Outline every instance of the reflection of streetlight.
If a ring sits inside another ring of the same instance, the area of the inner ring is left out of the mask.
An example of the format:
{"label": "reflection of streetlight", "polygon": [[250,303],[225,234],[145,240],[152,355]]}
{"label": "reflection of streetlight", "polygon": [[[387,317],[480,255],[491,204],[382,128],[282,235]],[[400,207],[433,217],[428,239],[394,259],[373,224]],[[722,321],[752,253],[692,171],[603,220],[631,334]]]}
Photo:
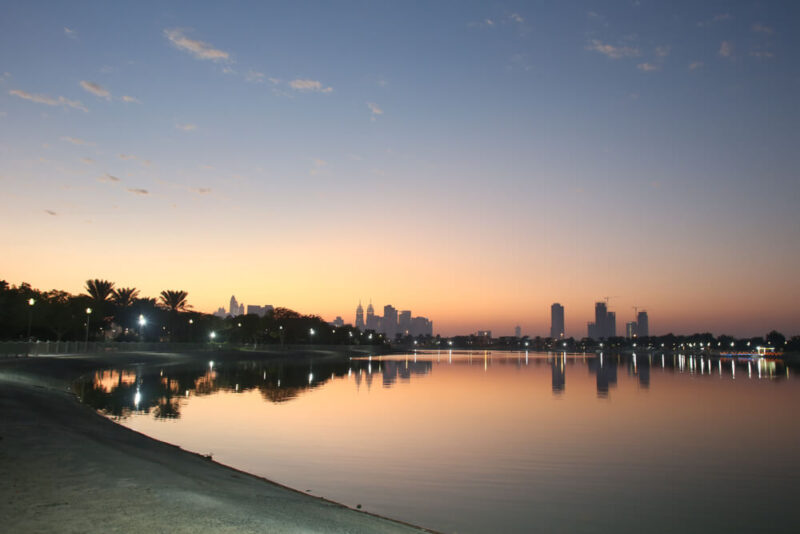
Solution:
{"label": "reflection of streetlight", "polygon": [[27,333],[27,339],[30,340],[31,336],[32,317],[33,307],[35,303],[35,299],[31,298],[29,298],[27,302],[29,306],[29,317]]}
{"label": "reflection of streetlight", "polygon": [[88,342],[89,332],[90,316],[92,312],[92,309],[88,306],[85,311],[86,313],[86,324],[85,345],[85,351],[88,352]]}

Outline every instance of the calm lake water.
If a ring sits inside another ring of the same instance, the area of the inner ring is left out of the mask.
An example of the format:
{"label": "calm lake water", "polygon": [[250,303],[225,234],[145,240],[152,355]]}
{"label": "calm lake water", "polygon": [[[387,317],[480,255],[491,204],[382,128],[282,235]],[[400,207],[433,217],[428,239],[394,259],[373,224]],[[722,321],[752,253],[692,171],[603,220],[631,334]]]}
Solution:
{"label": "calm lake water", "polygon": [[75,387],[84,401],[118,419],[125,426],[283,484],[368,511],[446,532],[800,532],[800,384],[796,372],[779,362],[752,362],[670,356],[611,356],[443,351],[377,358],[336,361],[201,363],[192,367],[133,367],[96,373]]}

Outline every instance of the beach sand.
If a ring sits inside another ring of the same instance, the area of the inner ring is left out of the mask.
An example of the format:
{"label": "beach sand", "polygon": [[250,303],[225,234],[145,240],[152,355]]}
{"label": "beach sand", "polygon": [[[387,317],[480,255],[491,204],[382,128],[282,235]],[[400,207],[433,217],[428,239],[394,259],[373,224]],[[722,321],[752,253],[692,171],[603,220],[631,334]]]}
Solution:
{"label": "beach sand", "polygon": [[[3,532],[16,533],[51,532],[66,533],[159,532],[182,533],[319,532],[382,533],[426,532],[426,530],[355,510],[287,488],[258,477],[219,464],[201,456],[145,436],[117,424],[79,402],[69,389],[72,380],[99,367],[137,362],[167,364],[187,361],[192,355],[146,354],[124,354],[0,359],[0,514]],[[214,358],[269,358],[275,354],[232,353],[227,355],[215,353]]]}

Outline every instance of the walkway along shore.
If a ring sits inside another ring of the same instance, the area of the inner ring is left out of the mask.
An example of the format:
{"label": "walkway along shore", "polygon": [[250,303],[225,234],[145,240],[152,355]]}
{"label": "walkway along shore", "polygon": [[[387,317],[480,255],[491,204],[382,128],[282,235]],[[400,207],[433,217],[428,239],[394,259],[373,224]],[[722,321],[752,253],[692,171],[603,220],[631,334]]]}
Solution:
{"label": "walkway along shore", "polygon": [[[71,381],[98,368],[137,363],[168,365],[188,361],[192,354],[125,353],[119,354],[0,359],[0,511],[4,532],[110,533],[114,532],[227,533],[294,533],[298,532],[405,533],[431,531],[357,511],[222,465],[204,457],[147,437],[117,424],[79,402],[70,389]],[[215,359],[251,359],[293,356],[285,351],[278,353],[244,353],[214,354]],[[319,350],[312,357],[326,357],[325,351]],[[295,354],[309,358],[308,352]]]}

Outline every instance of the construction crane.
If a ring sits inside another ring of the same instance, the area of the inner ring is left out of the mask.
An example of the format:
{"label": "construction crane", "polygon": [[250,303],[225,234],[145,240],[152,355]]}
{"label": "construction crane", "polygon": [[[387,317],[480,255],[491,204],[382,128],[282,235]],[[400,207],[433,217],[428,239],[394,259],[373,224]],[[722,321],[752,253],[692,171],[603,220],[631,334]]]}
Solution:
{"label": "construction crane", "polygon": [[604,300],[605,300],[606,304],[608,305],[610,299],[613,298],[619,298],[616,296],[605,296],[601,298]]}

